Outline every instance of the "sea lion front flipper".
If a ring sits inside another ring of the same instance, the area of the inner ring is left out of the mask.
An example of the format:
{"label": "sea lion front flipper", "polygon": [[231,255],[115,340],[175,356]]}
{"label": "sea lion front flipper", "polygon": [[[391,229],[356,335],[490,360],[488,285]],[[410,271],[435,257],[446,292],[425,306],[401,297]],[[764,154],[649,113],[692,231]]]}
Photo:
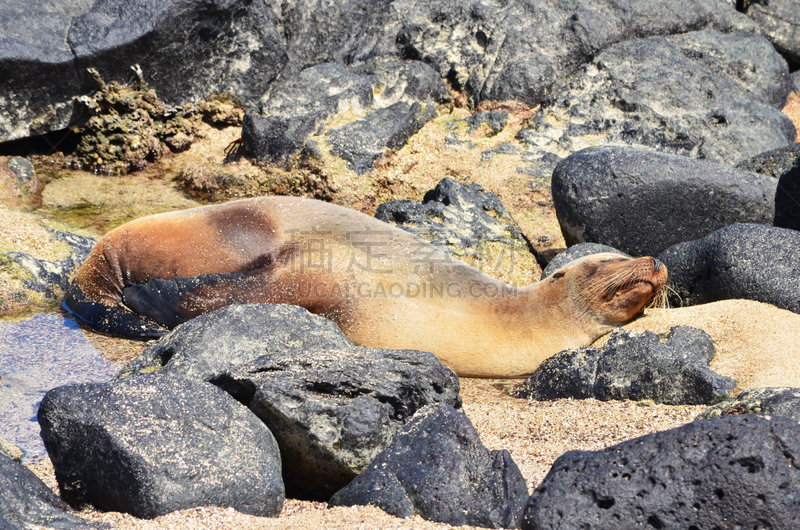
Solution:
{"label": "sea lion front flipper", "polygon": [[147,284],[134,284],[126,286],[123,290],[123,302],[133,311],[171,329],[199,315],[220,307],[236,303],[248,303],[247,297],[241,294],[250,290],[244,287],[257,276],[258,272],[248,271],[219,274],[206,274],[190,277],[173,277],[168,279],[148,278]]}
{"label": "sea lion front flipper", "polygon": [[121,306],[111,306],[89,300],[78,286],[71,285],[65,295],[62,306],[79,324],[94,330],[128,338],[143,339],[149,339],[158,338],[164,335],[169,331],[156,322],[145,317],[132,312]]}

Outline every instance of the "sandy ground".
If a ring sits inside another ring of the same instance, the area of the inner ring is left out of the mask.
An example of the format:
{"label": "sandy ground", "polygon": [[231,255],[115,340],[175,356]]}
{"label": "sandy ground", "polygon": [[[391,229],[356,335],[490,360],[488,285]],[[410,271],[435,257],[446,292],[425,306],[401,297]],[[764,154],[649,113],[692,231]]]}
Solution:
{"label": "sandy ground", "polygon": [[[513,397],[512,392],[523,380],[461,379],[465,411],[489,449],[507,449],[525,477],[531,492],[544,477],[557,457],[569,450],[595,450],[646,434],[680,426],[691,421],[704,406],[670,406],[644,402],[600,402],[596,400],[558,400],[554,402],[531,402]],[[741,388],[785,385],[800,386],[800,315],[754,301],[730,300],[695,307],[651,310],[643,317],[625,327],[629,329],[663,332],[676,325],[689,325],[705,329],[714,341],[718,353],[711,366],[720,373],[735,378]],[[201,508],[177,512],[148,521],[113,512],[104,513],[89,509],[78,514],[89,520],[106,522],[120,529],[151,529],[160,528],[183,529],[212,528],[245,530],[253,528],[348,528],[449,528],[417,517],[406,519],[395,518],[374,507],[326,508],[324,503],[287,500],[281,516],[273,519],[248,516],[226,508]],[[121,363],[141,350],[142,344],[93,335],[89,337],[112,361]],[[31,467],[50,487],[56,489],[52,466],[45,460]]]}

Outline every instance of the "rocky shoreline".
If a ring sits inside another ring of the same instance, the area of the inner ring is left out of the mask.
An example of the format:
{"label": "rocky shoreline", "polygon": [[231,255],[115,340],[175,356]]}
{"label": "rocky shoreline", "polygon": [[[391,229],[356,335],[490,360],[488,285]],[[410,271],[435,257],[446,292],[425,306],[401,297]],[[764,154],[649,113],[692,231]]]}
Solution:
{"label": "rocky shoreline", "polygon": [[[796,0],[761,2],[698,1],[488,3],[483,1],[297,3],[275,7],[238,1],[212,4],[141,1],[134,6],[88,0],[61,6],[0,7],[0,26],[16,28],[0,45],[0,317],[0,327],[0,414],[10,426],[1,436],[31,451],[24,467],[13,444],[0,450],[0,521],[15,527],[195,528],[519,527],[768,525],[798,528],[797,391],[800,386],[800,207],[800,73],[800,3]],[[461,380],[425,351],[356,349],[330,322],[290,307],[233,306],[190,321],[156,343],[135,343],[79,330],[58,306],[74,270],[100,235],[132,218],[267,193],[306,196],[360,210],[425,239],[492,277],[520,286],[539,280],[580,255],[603,251],[658,257],[670,271],[669,309],[656,307],[597,344],[555,354],[528,380]],[[32,447],[29,411],[37,411],[49,458]]]}

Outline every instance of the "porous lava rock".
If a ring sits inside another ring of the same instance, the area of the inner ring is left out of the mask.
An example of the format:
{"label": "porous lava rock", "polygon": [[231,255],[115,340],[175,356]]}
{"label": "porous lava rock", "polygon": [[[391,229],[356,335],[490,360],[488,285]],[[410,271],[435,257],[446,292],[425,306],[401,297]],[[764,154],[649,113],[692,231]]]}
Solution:
{"label": "porous lava rock", "polygon": [[789,229],[753,224],[735,224],[716,231],[701,239],[675,245],[661,253],[658,257],[669,269],[670,302],[673,306],[702,304],[727,299],[748,299],[767,303],[795,312],[800,312],[800,264],[796,258],[800,253],[800,232]]}
{"label": "porous lava rock", "polygon": [[563,157],[589,146],[598,145],[639,146],[653,150],[731,165],[738,160],[795,142],[795,125],[780,111],[793,87],[786,63],[764,37],[747,32],[720,33],[713,29],[676,35],[630,39],[609,47],[599,53],[570,80],[542,100],[542,108],[518,136],[528,147],[529,156],[549,152]]}
{"label": "porous lava rock", "polygon": [[782,54],[793,69],[800,68],[800,0],[770,0],[768,1],[751,1],[743,2],[747,16],[756,22],[763,33],[775,47],[778,52]]}
{"label": "porous lava rock", "polygon": [[604,49],[631,37],[678,34],[710,27],[725,32],[737,29],[757,31],[759,26],[723,0],[642,0],[635,2],[602,4],[589,0],[566,3],[557,0],[490,5],[480,0],[381,3],[367,0],[345,0],[335,3],[307,0],[272,6],[259,3],[138,0],[132,3],[119,0],[77,0],[56,8],[42,3],[26,4],[7,3],[0,7],[0,27],[13,28],[0,45],[0,141],[61,129],[77,120],[71,100],[94,89],[84,69],[94,66],[107,80],[125,83],[131,79],[129,67],[139,63],[149,84],[170,107],[229,90],[253,107],[264,101],[276,81],[292,78],[305,68],[329,62],[358,67],[387,59],[420,61],[431,66],[439,79],[447,79],[456,90],[467,93],[473,106],[484,100],[521,100],[532,107]]}
{"label": "porous lava rock", "polygon": [[[449,101],[450,96],[443,82],[429,66],[421,62],[382,61],[374,65],[348,68],[335,63],[324,63],[307,68],[297,75],[278,82],[272,88],[268,98],[258,110],[252,109],[245,114],[242,135],[245,148],[258,159],[265,162],[285,161],[288,157],[301,151],[312,136],[320,136],[330,143],[330,152],[347,160],[353,169],[361,174],[371,168],[374,160],[383,154],[385,149],[396,149],[437,114],[433,103]],[[337,127],[330,126],[336,117]],[[321,148],[317,141],[315,149]]]}
{"label": "porous lava rock", "polygon": [[0,449],[0,528],[7,529],[42,527],[62,530],[110,528],[107,525],[92,523],[76,516],[70,507],[30,470]]}
{"label": "porous lava rock", "polygon": [[646,331],[642,333],[625,330],[615,330],[602,349],[588,347],[564,350],[545,360],[530,377],[518,392],[519,397],[543,401],[561,398],[612,400],[637,400],[650,399],[656,402],[675,405],[713,404],[727,397],[735,386],[735,381],[714,372],[708,367],[715,354],[715,348],[709,335],[704,330],[677,325],[662,335]]}
{"label": "porous lava rock", "polygon": [[444,177],[435,188],[425,193],[421,203],[408,200],[396,200],[381,204],[376,211],[375,218],[403,229],[461,258],[472,258],[482,263],[496,263],[502,260],[502,252],[493,252],[486,243],[493,242],[500,243],[509,255],[529,252],[529,244],[521,229],[496,194],[486,191],[477,183],[463,184]]}
{"label": "porous lava rock", "polygon": [[800,454],[800,425],[786,418],[740,415],[697,421],[677,428],[640,437],[597,451],[570,451],[558,458],[545,478],[533,493],[524,515],[522,529],[570,529],[581,528],[626,529],[638,527],[671,528],[800,528],[800,468],[796,463]]}
{"label": "porous lava rock", "polygon": [[800,163],[800,143],[794,143],[792,145],[764,152],[739,162],[734,166],[735,168],[779,178],[785,173]]}
{"label": "porous lava rock", "polygon": [[427,122],[436,117],[437,113],[432,101],[422,104],[418,102],[408,103],[400,101],[386,108],[382,108],[371,111],[364,118],[332,130],[326,135],[331,147],[331,154],[348,161],[348,166],[360,175],[371,169],[375,160],[384,155],[387,151],[402,147],[408,139],[421,129]]}
{"label": "porous lava rock", "polygon": [[120,370],[115,379],[120,380],[133,376],[153,373],[177,375],[207,381],[219,376],[232,367],[252,361],[268,353],[298,350],[348,349],[355,345],[344,336],[336,324],[327,318],[313,314],[301,307],[285,304],[253,304],[249,305],[231,305],[206,313],[179,326],[150,346]]}
{"label": "porous lava rock", "polygon": [[125,84],[133,77],[130,67],[138,64],[150,86],[164,102],[173,107],[229,90],[247,103],[256,104],[289,60],[284,40],[276,26],[269,7],[263,3],[138,0],[134,2],[111,0],[78,0],[64,5],[5,3],[0,10],[0,26],[14,30],[4,34],[0,48],[0,142],[64,128],[80,119],[73,105],[73,98],[90,93],[95,87],[85,69],[94,68],[107,80]]}
{"label": "porous lava rock", "polygon": [[69,385],[55,388],[45,395],[38,413],[44,443],[52,462],[62,496],[69,503],[77,506],[87,502],[102,510],[125,512],[140,518],[153,518],[173,511],[201,506],[231,507],[242,513],[260,516],[280,515],[284,499],[280,454],[274,438],[266,426],[246,408],[225,393],[205,382],[172,376],[151,375],[117,383]]}
{"label": "porous lava rock", "polygon": [[39,224],[49,233],[51,242],[66,244],[71,252],[67,257],[53,261],[36,257],[28,253],[19,251],[6,252],[4,256],[17,264],[30,275],[22,281],[25,287],[51,298],[57,298],[69,288],[70,278],[74,272],[85,260],[96,242],[94,238],[63,230],[57,229],[47,225],[44,219]]}
{"label": "porous lava rock", "polygon": [[742,414],[756,414],[785,417],[800,423],[800,389],[789,387],[768,387],[747,389],[737,395],[706,409],[696,416],[695,420],[700,420],[715,417]]}
{"label": "porous lava rock", "polygon": [[761,223],[771,225],[774,217],[774,201],[777,182],[773,178],[687,157],[621,147],[596,147],[586,149],[566,158],[556,166],[552,180],[553,201],[564,238],[568,245],[585,242],[609,245],[633,256],[656,255],[675,244],[700,238],[716,230],[734,223]]}
{"label": "porous lava rock", "polygon": [[436,404],[420,410],[385,450],[377,456],[368,469],[332,497],[330,504],[334,506],[375,505],[390,514],[400,517],[409,517],[417,513],[426,519],[456,526],[467,525],[495,528],[518,528],[524,507],[528,500],[526,482],[507,450],[487,450],[479,438],[478,433],[465,415],[444,404]]}
{"label": "porous lava rock", "polygon": [[460,408],[459,383],[457,376],[430,353],[408,350],[391,350],[364,348],[352,348],[348,350],[309,351],[301,350],[270,354],[234,368],[212,381],[249,407],[273,432],[281,449],[284,479],[288,496],[297,498],[325,500],[367,468],[375,456],[388,446],[394,436],[419,408],[432,403],[443,403]]}

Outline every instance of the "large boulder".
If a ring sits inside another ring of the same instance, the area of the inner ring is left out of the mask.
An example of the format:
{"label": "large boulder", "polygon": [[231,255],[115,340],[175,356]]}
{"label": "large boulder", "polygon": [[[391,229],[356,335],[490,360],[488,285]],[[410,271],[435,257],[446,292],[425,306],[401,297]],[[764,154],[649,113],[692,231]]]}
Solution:
{"label": "large boulder", "polygon": [[519,138],[528,145],[529,156],[544,153],[566,156],[588,146],[599,145],[639,146],[659,151],[731,165],[741,159],[790,144],[795,141],[795,130],[791,121],[781,111],[792,88],[786,63],[763,37],[748,32],[720,33],[711,29],[671,36],[631,39],[609,47],[594,57],[572,80],[558,88],[543,100],[542,107],[527,129],[520,130]]}
{"label": "large boulder", "polygon": [[519,100],[535,107],[546,94],[575,74],[581,66],[607,47],[634,36],[639,37],[687,32],[711,27],[724,31],[735,29],[755,29],[756,25],[738,13],[725,1],[678,0],[649,0],[619,3],[600,3],[583,0],[568,3],[554,0],[526,3],[488,4],[479,0],[438,0],[429,2],[392,3],[397,14],[379,40],[374,53],[399,53],[402,57],[422,60],[431,65],[458,90],[466,91],[473,106],[484,100]]}
{"label": "large boulder", "polygon": [[249,105],[258,104],[276,79],[290,79],[306,67],[327,63],[361,66],[388,58],[420,61],[431,66],[439,79],[448,79],[455,89],[467,92],[474,106],[480,101],[517,99],[534,107],[546,93],[563,83],[602,50],[627,38],[681,33],[706,28],[756,30],[757,24],[738,12],[726,0],[651,0],[606,4],[584,0],[568,3],[552,0],[529,4],[516,2],[494,6],[478,0],[439,0],[428,2],[373,2],[366,0],[346,0],[335,3],[313,0],[277,5],[239,1],[204,3],[188,0],[122,2],[118,0],[76,0],[57,8],[41,3],[25,4],[7,3],[0,7],[0,27],[10,28],[0,47],[0,141],[63,128],[79,119],[71,99],[94,89],[84,69],[95,66],[106,80],[124,82],[131,78],[129,67],[140,63],[148,83],[168,105],[174,106],[229,89]]}
{"label": "large boulder", "polygon": [[335,506],[374,505],[395,516],[408,518],[416,513],[426,519],[456,526],[467,525],[495,528],[518,528],[528,493],[525,481],[507,450],[487,450],[480,440],[477,432],[465,415],[446,405],[439,404],[423,408],[382,453],[377,456],[368,469],[332,497],[330,504]]}
{"label": "large boulder", "polygon": [[238,366],[212,381],[249,407],[274,433],[281,449],[287,494],[292,497],[325,500],[369,466],[375,456],[388,446],[394,436],[419,408],[432,403],[440,403],[461,407],[458,377],[429,353],[407,350],[387,350],[363,348],[352,348],[348,350],[296,351],[266,355],[250,363]]}
{"label": "large boulder", "polygon": [[800,66],[800,0],[770,0],[768,1],[752,1],[744,2],[746,15],[755,21],[765,36],[772,42],[775,47],[786,59],[795,70]]}
{"label": "large boulder", "polygon": [[[436,114],[434,103],[447,101],[450,97],[445,85],[430,66],[418,61],[385,61],[349,69],[334,63],[319,64],[278,82],[273,86],[265,103],[257,110],[250,110],[245,116],[242,135],[245,148],[260,160],[267,162],[282,161],[302,150],[313,135],[325,138],[332,154],[348,161],[351,168],[360,173],[366,172],[385,150],[398,148]],[[307,150],[320,149],[317,140]],[[340,126],[331,129],[332,122]]]}
{"label": "large boulder", "polygon": [[522,527],[526,529],[569,529],[580,528],[627,529],[636,527],[675,528],[800,528],[800,468],[796,463],[800,457],[800,425],[786,418],[743,415],[699,421],[677,428],[644,436],[597,451],[569,451],[557,459],[550,471],[534,492],[526,509]]}
{"label": "large boulder", "polygon": [[191,0],[138,0],[131,2],[112,0],[78,0],[56,8],[40,1],[27,5],[7,3],[0,7],[0,27],[12,28],[0,42],[0,137],[3,141],[64,128],[80,119],[72,104],[72,98],[95,88],[85,69],[96,68],[106,80],[126,82],[133,76],[129,67],[139,64],[148,83],[167,104],[175,106],[215,93],[231,91],[247,103],[257,103],[289,59],[284,40],[273,22],[269,7],[265,4],[239,1],[202,3]]}
{"label": "large boulder", "polygon": [[749,299],[771,304],[800,314],[800,262],[796,259],[800,252],[800,231],[754,224],[735,224],[714,232],[699,240],[677,244],[662,252],[657,258],[667,266],[670,273],[670,302],[673,306],[702,304],[727,299]]}
{"label": "large boulder", "polygon": [[92,523],[77,517],[68,505],[56,495],[30,470],[0,449],[0,529],[14,529],[47,527],[51,529],[76,530],[108,528],[107,525]]}
{"label": "large boulder", "polygon": [[565,159],[557,165],[552,178],[553,202],[567,245],[586,242],[608,245],[634,256],[656,255],[676,243],[694,240],[733,223],[753,223],[772,224],[774,215],[774,201],[777,182],[773,178],[687,157],[620,147],[597,147],[583,150]]}
{"label": "large boulder", "polygon": [[595,398],[603,401],[624,399],[635,400],[651,399],[655,402],[676,405],[713,404],[727,397],[735,386],[735,381],[712,371],[708,366],[715,354],[715,348],[709,335],[702,330],[685,326],[675,326],[668,333],[658,334],[647,331],[641,333],[625,330],[615,330],[602,350],[590,347],[565,350],[554,355],[544,361],[519,390],[518,397],[543,401],[564,398],[584,399]]}
{"label": "large boulder", "polygon": [[715,417],[751,413],[757,414],[780,416],[788,418],[800,423],[800,389],[788,387],[768,387],[748,389],[743,391],[739,394],[704,410],[694,419],[699,420]]}
{"label": "large boulder", "polygon": [[102,510],[126,512],[140,518],[153,518],[173,511],[200,506],[231,507],[242,513],[260,516],[278,516],[285,498],[281,475],[281,458],[275,439],[265,425],[248,410],[224,392],[204,382],[172,376],[152,375],[112,384],[86,384],[57,387],[44,395],[38,416],[44,442],[50,457],[63,498],[74,505],[89,503]]}
{"label": "large boulder", "polygon": [[121,380],[129,377],[152,373],[179,375],[208,381],[219,376],[232,367],[250,362],[268,353],[298,350],[346,349],[353,347],[353,343],[345,337],[335,323],[324,317],[310,313],[305,308],[284,304],[252,304],[227,306],[200,316],[182,324],[150,346],[120,370],[115,379]]}

